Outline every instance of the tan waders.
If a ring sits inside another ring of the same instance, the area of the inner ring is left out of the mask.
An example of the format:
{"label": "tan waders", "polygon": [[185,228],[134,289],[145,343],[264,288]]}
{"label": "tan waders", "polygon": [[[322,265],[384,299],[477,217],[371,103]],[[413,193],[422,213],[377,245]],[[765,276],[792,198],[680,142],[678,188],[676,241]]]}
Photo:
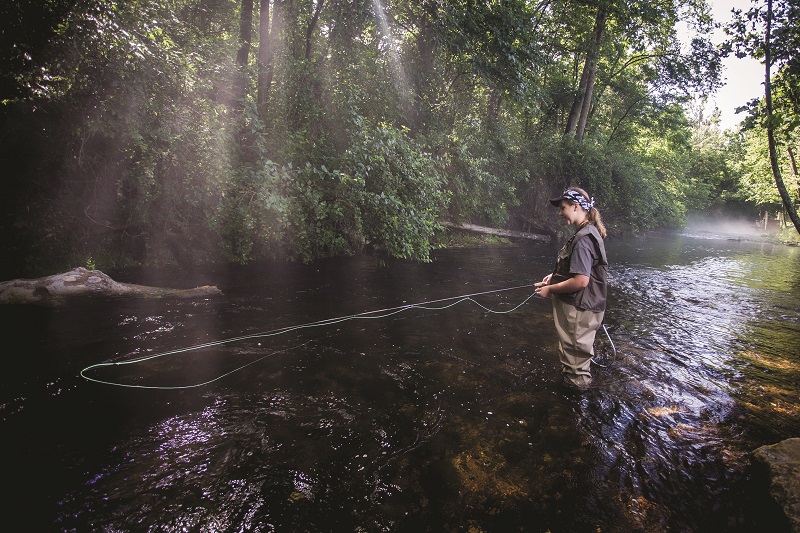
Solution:
{"label": "tan waders", "polygon": [[604,312],[597,312],[580,310],[573,305],[563,302],[559,297],[553,297],[553,313],[555,325],[559,339],[559,353],[564,378],[567,383],[582,388],[588,387],[592,380],[590,369],[591,359],[594,354],[593,346],[596,333],[602,323]]}

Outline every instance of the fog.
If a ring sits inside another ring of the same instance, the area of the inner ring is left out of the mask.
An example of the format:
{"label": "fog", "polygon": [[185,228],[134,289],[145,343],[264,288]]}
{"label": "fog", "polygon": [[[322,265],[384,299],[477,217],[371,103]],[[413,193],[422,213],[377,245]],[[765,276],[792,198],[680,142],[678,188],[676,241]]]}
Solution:
{"label": "fog", "polygon": [[763,237],[768,233],[758,221],[744,217],[704,216],[700,214],[689,215],[685,229],[689,232],[696,233],[705,233],[746,236],[753,237]]}

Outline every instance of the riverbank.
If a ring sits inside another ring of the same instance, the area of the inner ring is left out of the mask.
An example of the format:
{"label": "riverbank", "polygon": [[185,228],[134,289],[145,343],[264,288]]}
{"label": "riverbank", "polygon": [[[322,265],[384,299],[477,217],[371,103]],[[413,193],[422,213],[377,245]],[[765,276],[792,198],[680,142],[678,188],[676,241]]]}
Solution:
{"label": "riverbank", "polygon": [[777,240],[782,243],[794,246],[800,246],[800,233],[798,233],[794,227],[788,227],[782,229],[776,236]]}

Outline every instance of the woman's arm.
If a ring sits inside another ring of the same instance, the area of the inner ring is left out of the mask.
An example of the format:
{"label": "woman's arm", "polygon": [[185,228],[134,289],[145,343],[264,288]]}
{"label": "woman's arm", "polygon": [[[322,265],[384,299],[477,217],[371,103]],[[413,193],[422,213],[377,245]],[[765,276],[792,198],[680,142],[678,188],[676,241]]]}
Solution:
{"label": "woman's arm", "polygon": [[536,283],[535,293],[543,297],[547,297],[552,294],[573,293],[578,291],[588,286],[591,277],[581,274],[577,274],[572,277],[560,282],[550,285],[542,283]]}

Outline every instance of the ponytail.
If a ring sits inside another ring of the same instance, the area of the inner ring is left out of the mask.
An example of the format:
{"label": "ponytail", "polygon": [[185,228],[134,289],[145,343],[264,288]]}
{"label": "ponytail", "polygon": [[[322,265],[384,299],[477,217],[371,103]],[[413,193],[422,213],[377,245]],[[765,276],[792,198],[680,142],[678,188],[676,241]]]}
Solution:
{"label": "ponytail", "polygon": [[607,235],[607,231],[602,219],[601,215],[598,209],[594,207],[592,207],[589,212],[589,219],[590,223],[595,225],[598,231],[604,239]]}

